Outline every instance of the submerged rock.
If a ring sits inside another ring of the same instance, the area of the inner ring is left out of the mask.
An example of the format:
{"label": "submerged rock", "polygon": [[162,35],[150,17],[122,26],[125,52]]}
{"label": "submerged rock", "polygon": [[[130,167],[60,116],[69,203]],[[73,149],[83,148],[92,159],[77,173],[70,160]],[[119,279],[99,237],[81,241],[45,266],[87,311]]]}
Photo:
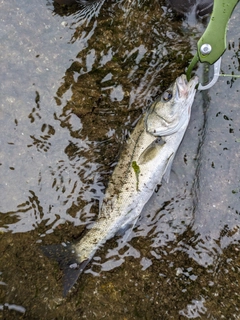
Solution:
{"label": "submerged rock", "polygon": [[213,6],[213,0],[167,0],[168,3],[173,9],[175,11],[179,14],[185,16],[191,13],[195,13],[196,16],[202,18],[208,14],[211,13]]}
{"label": "submerged rock", "polygon": [[[166,0],[167,3],[172,7],[174,11],[183,16],[193,13],[198,17],[202,18],[206,15],[210,13],[211,13],[213,5],[213,0]],[[85,5],[90,4],[93,2],[97,2],[97,0],[53,0],[57,3],[63,5],[72,5],[78,3],[82,5]]]}

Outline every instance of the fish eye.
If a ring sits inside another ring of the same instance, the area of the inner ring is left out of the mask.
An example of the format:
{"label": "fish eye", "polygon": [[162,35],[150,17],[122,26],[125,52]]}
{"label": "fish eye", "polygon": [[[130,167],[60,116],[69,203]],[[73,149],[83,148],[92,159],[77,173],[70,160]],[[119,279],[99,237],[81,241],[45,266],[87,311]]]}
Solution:
{"label": "fish eye", "polygon": [[171,100],[172,96],[172,91],[168,90],[167,90],[162,94],[162,98],[164,102],[169,102],[167,101]]}

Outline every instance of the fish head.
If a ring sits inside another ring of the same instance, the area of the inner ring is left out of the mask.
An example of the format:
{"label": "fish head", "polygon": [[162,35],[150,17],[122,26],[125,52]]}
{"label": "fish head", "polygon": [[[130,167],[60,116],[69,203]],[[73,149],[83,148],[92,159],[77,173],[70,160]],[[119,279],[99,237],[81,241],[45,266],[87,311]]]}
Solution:
{"label": "fish head", "polygon": [[164,136],[172,134],[178,131],[186,121],[189,121],[191,108],[194,98],[196,91],[196,86],[198,82],[198,78],[195,76],[188,82],[186,77],[187,76],[183,74],[175,80],[175,81],[161,96],[157,101],[152,104],[147,115],[145,119],[145,124],[147,132],[153,135],[158,136]]}

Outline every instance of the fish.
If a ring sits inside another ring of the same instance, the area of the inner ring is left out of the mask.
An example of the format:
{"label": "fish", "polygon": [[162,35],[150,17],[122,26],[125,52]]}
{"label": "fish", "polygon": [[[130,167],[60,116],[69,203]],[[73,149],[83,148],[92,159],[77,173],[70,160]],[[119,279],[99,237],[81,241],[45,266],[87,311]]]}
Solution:
{"label": "fish", "polygon": [[[196,87],[198,83],[198,79],[195,75],[189,82],[184,74],[177,78],[174,82],[150,107],[140,119],[126,143],[123,151],[109,181],[98,217],[92,227],[78,242],[71,244],[43,246],[42,249],[46,257],[53,258],[59,262],[60,267],[63,271],[63,294],[65,297],[96,252],[106,241],[114,236],[120,229],[123,230],[130,225],[132,227],[127,229],[132,231],[144,206],[151,197],[156,187],[162,180],[169,181],[170,173],[173,160],[187,128],[190,119],[191,109],[196,91]],[[123,237],[126,242],[129,231],[128,230]]]}

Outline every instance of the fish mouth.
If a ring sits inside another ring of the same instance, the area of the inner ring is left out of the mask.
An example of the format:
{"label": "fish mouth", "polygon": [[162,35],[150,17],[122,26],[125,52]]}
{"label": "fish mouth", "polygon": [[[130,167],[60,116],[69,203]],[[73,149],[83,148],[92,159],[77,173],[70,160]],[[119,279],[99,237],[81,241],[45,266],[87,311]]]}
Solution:
{"label": "fish mouth", "polygon": [[[199,81],[197,76],[195,76],[188,82],[185,74],[180,76],[175,80],[174,89],[174,103],[179,104],[179,108],[177,112],[179,121],[175,122],[168,121],[163,117],[162,117],[154,110],[147,113],[145,120],[145,124],[147,132],[155,136],[167,136],[177,132],[183,125],[187,121],[185,120],[190,118],[191,108],[194,97],[196,90],[196,86]],[[159,118],[165,123],[166,128],[156,129],[152,128],[148,121],[153,114]],[[186,115],[185,110],[187,110],[188,115]]]}
{"label": "fish mouth", "polygon": [[195,76],[188,82],[187,78],[185,74],[182,74],[181,76],[177,78],[176,82],[177,88],[177,93],[179,98],[186,98],[194,92],[195,88],[199,81],[198,77],[196,76]]}

